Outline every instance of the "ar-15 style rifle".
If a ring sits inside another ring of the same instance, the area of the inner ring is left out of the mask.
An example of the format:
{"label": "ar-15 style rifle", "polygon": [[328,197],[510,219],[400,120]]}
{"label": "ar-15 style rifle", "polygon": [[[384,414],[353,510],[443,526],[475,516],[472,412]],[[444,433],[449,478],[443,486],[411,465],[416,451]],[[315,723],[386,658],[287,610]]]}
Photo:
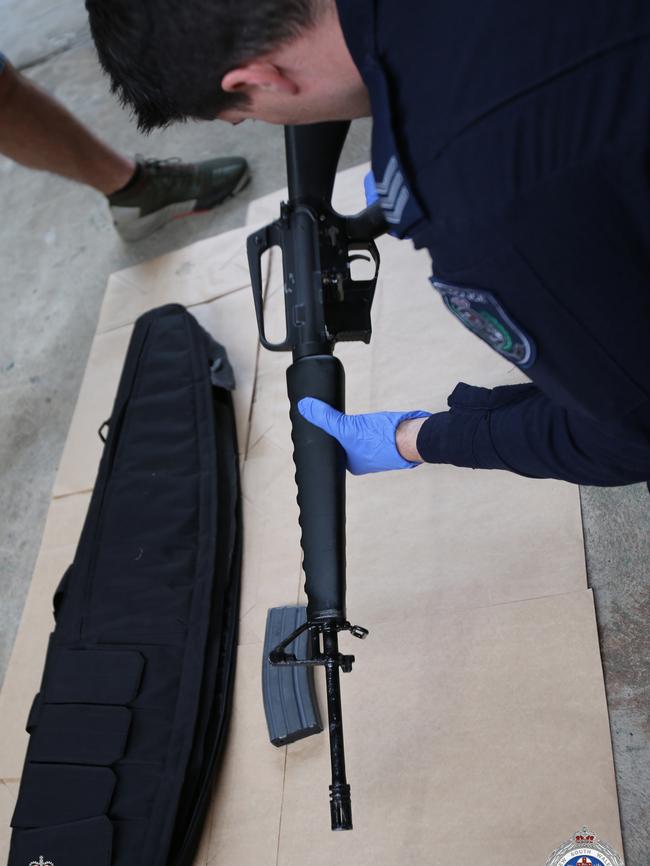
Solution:
{"label": "ar-15 style rifle", "polygon": [[[281,205],[281,218],[248,237],[248,254],[260,340],[265,349],[293,352],[293,360],[287,375],[305,578],[305,589],[308,600],[306,621],[269,651],[269,664],[276,666],[325,666],[332,777],[330,800],[332,830],[352,829],[350,789],[346,778],[339,671],[350,672],[355,657],[339,653],[338,632],[348,631],[357,638],[366,638],[367,629],[349,624],[346,612],[345,498],[345,453],[337,441],[302,418],[296,404],[304,397],[316,397],[344,412],[344,369],[332,352],[336,341],[371,340],[371,309],[380,260],[374,240],[386,230],[380,205],[376,204],[355,216],[341,216],[332,209],[331,198],[338,161],[349,126],[347,121],[285,128],[289,200]],[[265,334],[261,260],[264,253],[273,247],[280,247],[283,257],[286,336],[280,343],[270,343]],[[352,280],[350,262],[367,256],[374,264],[374,274],[370,279]],[[313,650],[309,657],[298,658],[286,649],[303,634],[309,633]]]}

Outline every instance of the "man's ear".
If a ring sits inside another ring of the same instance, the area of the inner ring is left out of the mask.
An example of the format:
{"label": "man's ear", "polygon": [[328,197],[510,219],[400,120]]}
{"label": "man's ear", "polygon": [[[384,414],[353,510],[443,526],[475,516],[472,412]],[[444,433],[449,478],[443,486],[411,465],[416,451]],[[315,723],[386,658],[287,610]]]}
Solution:
{"label": "man's ear", "polygon": [[298,92],[298,87],[292,80],[288,78],[272,63],[257,61],[229,71],[222,79],[221,86],[224,91],[232,93],[247,92],[256,88],[281,94],[292,95]]}

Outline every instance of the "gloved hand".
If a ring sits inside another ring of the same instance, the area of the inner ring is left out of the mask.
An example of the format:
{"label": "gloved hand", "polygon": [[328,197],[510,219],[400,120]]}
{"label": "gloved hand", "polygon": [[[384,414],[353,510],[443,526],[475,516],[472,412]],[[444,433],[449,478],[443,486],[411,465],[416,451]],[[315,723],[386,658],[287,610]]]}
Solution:
{"label": "gloved hand", "polygon": [[345,415],[321,400],[309,397],[298,401],[298,409],[303,417],[338,440],[347,453],[347,466],[350,472],[356,475],[389,470],[414,468],[421,463],[408,461],[402,457],[397,448],[395,438],[397,428],[401,422],[409,419],[429,417],[430,413],[418,410],[409,412],[383,412],[355,415]]}

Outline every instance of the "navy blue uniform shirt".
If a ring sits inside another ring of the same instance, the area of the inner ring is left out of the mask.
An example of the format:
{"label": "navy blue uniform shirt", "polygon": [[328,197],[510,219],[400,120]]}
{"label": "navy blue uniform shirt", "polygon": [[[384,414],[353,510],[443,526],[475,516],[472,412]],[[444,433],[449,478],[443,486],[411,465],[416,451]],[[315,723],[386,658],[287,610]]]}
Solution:
{"label": "navy blue uniform shirt", "polygon": [[523,4],[520,0],[337,0],[346,42],[370,93],[373,116],[372,165],[385,214],[396,233],[431,252],[434,290],[453,316],[527,374],[534,384],[491,390],[460,385],[450,397],[450,412],[433,416],[423,427],[417,444],[426,460],[489,468],[506,468],[527,475],[598,484],[630,483],[650,478],[650,3],[645,0],[539,0]]}

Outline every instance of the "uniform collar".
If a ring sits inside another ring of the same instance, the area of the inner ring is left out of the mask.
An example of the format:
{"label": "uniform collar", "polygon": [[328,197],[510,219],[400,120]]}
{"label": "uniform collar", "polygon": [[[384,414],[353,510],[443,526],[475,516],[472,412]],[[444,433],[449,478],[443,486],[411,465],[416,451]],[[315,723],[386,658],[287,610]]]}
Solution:
{"label": "uniform collar", "polygon": [[369,92],[373,121],[372,146],[372,167],[381,206],[392,233],[399,237],[412,236],[417,226],[425,218],[413,192],[413,185],[407,177],[397,147],[386,76],[378,55],[376,3],[372,0],[337,0],[338,13],[345,40],[353,60],[359,71]]}
{"label": "uniform collar", "polygon": [[337,8],[344,37],[349,51],[362,77],[366,80],[364,69],[373,64],[376,56],[375,25],[375,4],[370,0],[337,0]]}

